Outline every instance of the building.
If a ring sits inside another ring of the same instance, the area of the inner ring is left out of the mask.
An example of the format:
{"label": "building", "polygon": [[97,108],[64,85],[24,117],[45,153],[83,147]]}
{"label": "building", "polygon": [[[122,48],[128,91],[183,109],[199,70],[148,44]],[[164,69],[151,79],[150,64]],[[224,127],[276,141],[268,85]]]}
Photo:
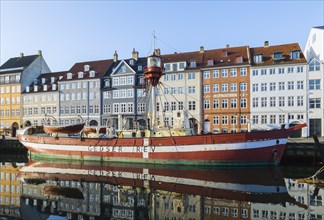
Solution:
{"label": "building", "polygon": [[[157,123],[159,127],[181,128],[188,126],[194,130],[194,133],[200,133],[202,130],[202,121],[203,115],[202,108],[202,96],[201,94],[202,82],[200,70],[203,57],[203,52],[196,51],[198,52],[192,52],[169,54],[161,56],[164,67],[164,71],[157,88],[156,93],[157,97],[156,98],[157,104],[156,108],[157,114]],[[189,119],[189,125],[185,125],[183,123],[184,119]],[[157,50],[157,55],[159,55],[161,51]]]}
{"label": "building", "polygon": [[49,120],[58,120],[59,114],[58,108],[59,104],[58,93],[58,82],[68,71],[59,72],[47,73],[39,75],[30,85],[26,86],[26,88],[22,94],[23,107],[23,111],[22,122],[24,126],[37,125],[43,125],[45,122],[45,115],[47,115]]}
{"label": "building", "polygon": [[11,134],[12,136],[16,136],[16,131],[22,124],[22,117],[21,110],[22,112],[21,94],[27,86],[31,84],[35,78],[36,78],[41,74],[47,72],[51,72],[45,61],[40,50],[37,55],[24,56],[23,52],[19,57],[11,58],[3,64],[0,68],[0,133],[7,135]]}
{"label": "building", "polygon": [[[135,49],[132,52],[132,58],[128,59],[118,60],[117,51],[114,55],[114,62],[103,78],[102,95],[102,125],[109,127],[113,127],[117,130],[128,130],[136,128],[139,128],[139,124],[145,126],[146,122],[146,118],[147,102],[145,90],[145,82],[143,72],[146,65],[146,58],[139,58],[138,53]],[[143,118],[145,115],[145,121]]]}
{"label": "building", "polygon": [[249,49],[247,46],[237,47],[231,47],[227,44],[226,48],[204,51],[204,56],[202,69],[201,69],[203,77],[203,91],[204,126],[204,132],[222,133],[247,131],[249,129],[250,109],[250,65]]}
{"label": "building", "polygon": [[[250,86],[251,100],[251,116],[252,128],[257,130],[262,129],[276,128],[280,128],[282,124],[287,124],[292,125],[307,122],[307,63],[298,43],[270,46],[267,40],[262,47],[250,48],[252,63],[250,76],[251,88]],[[301,137],[307,137],[307,127],[300,131],[294,136]]]}
{"label": "building", "polygon": [[91,61],[76,63],[70,69],[58,82],[59,90],[59,116],[61,124],[68,124],[83,120],[92,126],[96,126],[101,125],[101,113],[100,109],[101,103],[101,81],[103,76],[113,62],[112,58],[107,60]]}
{"label": "building", "polygon": [[308,107],[309,105],[308,114],[308,135],[311,136],[315,134],[319,136],[324,136],[324,90],[323,92],[324,84],[324,25],[319,27],[315,27],[311,29],[304,51],[305,56],[307,60],[308,66]]}

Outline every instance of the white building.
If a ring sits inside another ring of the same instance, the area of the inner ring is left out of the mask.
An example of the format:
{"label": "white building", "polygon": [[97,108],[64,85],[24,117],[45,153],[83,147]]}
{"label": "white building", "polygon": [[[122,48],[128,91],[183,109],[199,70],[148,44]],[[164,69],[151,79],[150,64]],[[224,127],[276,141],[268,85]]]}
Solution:
{"label": "white building", "polygon": [[[266,129],[270,126],[279,128],[281,125],[290,123],[289,125],[307,122],[307,69],[307,63],[301,50],[297,43],[272,46],[266,41],[263,47],[250,48],[251,53],[252,63],[250,75],[251,79],[250,85],[251,93],[251,119],[252,129]],[[303,128],[301,133],[295,134],[295,136],[307,137],[307,128]]]}
{"label": "white building", "polygon": [[324,101],[324,64],[324,26],[319,27],[315,27],[311,29],[304,51],[304,53],[308,63],[308,91],[309,105],[308,114],[309,134],[310,136],[316,133],[319,136],[324,136],[324,105],[323,107]]}

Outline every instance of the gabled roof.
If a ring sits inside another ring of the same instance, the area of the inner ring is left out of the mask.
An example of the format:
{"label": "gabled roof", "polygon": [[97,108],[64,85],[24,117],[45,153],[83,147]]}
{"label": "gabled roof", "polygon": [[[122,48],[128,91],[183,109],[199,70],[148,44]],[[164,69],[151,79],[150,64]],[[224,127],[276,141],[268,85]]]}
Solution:
{"label": "gabled roof", "polygon": [[[147,64],[147,58],[145,57],[141,57],[143,58],[139,58],[136,60],[134,60],[134,64],[132,66],[131,61],[132,60],[134,59],[128,59],[120,60],[116,62],[113,63],[110,67],[105,76],[106,77],[110,77],[111,75],[118,66],[121,65],[122,62],[125,62],[128,66],[130,68],[137,74],[143,74],[145,68]],[[138,71],[138,66],[142,66],[142,70],[140,71]]]}
{"label": "gabled roof", "polygon": [[[30,84],[30,89],[28,93],[32,93],[35,92],[34,89],[34,85],[38,85],[38,91],[36,92],[48,92],[56,91],[58,90],[58,86],[57,83],[60,79],[60,77],[63,77],[69,71],[61,71],[59,72],[43,73],[36,78],[37,82],[37,84],[34,83],[35,81]],[[54,91],[52,88],[52,84],[56,84],[56,88]],[[51,77],[55,77],[55,79],[53,83],[51,81]],[[45,91],[44,90],[44,85],[47,85],[47,90]],[[45,82],[43,85],[42,81],[42,78],[45,78]],[[23,92],[26,93],[28,92]]]}
{"label": "gabled roof", "polygon": [[0,74],[15,72],[20,72],[27,68],[35,59],[39,57],[39,55],[31,55],[27,56],[17,57],[11,58],[0,67]]}
{"label": "gabled roof", "polygon": [[[272,46],[260,47],[252,48],[250,49],[251,53],[252,64],[255,66],[262,66],[280,64],[286,64],[303,63],[307,63],[307,62],[301,49],[298,43],[291,43],[293,44],[276,45]],[[282,52],[283,54],[283,59],[278,62],[273,60],[273,54],[277,52]],[[290,59],[290,55],[292,51],[300,51],[300,59],[296,59],[294,60]],[[255,54],[262,54],[262,58],[263,62],[258,63],[254,63],[253,58]]]}
{"label": "gabled roof", "polygon": [[120,68],[123,64],[127,66],[126,67],[130,69],[132,72],[133,73],[135,74],[137,72],[132,68],[131,67],[127,62],[124,61],[126,60],[121,60],[116,67],[112,69],[111,75],[113,75],[117,72],[118,68],[119,70]]}
{"label": "gabled roof", "polygon": [[317,26],[319,27],[315,27],[313,28],[320,29],[324,30],[324,26]]}
{"label": "gabled roof", "polygon": [[[68,72],[68,73],[72,73],[73,75],[72,79],[67,79],[67,77],[66,73],[61,81],[74,80],[78,79],[78,74],[80,72],[81,72],[85,73],[83,78],[80,78],[79,80],[89,79],[93,79],[100,78],[105,74],[113,62],[113,59],[108,59],[108,60],[88,61],[84,62],[76,63],[72,66]],[[95,77],[89,77],[89,72],[91,71],[95,71],[96,73]],[[85,71],[84,68],[85,65],[89,65],[90,66],[90,70],[89,71]]]}
{"label": "gabled roof", "polygon": [[169,54],[163,55],[161,56],[162,60],[163,63],[167,63],[182,62],[187,62],[196,61],[196,66],[195,68],[191,68],[189,67],[191,66],[187,65],[186,69],[199,69],[203,60],[203,53],[200,53],[197,51],[194,52],[190,52],[180,53]]}
{"label": "gabled roof", "polygon": [[[231,47],[216,49],[210,50],[206,50],[202,53],[204,53],[204,57],[202,66],[206,68],[207,67],[222,67],[229,66],[244,65],[248,65],[250,64],[249,55],[249,47],[247,46],[241,46],[239,47]],[[236,58],[241,57],[243,58],[242,62],[237,62]],[[213,65],[208,65],[208,60],[213,60]],[[225,51],[228,54],[224,55]]]}

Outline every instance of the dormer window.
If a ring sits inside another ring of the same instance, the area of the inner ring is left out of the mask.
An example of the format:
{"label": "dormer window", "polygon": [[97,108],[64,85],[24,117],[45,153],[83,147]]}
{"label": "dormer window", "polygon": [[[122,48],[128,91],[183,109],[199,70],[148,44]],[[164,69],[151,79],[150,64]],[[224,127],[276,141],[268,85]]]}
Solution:
{"label": "dormer window", "polygon": [[223,57],[229,56],[228,55],[228,50],[223,50],[222,53]]}
{"label": "dormer window", "polygon": [[298,50],[294,50],[296,51],[291,51],[290,58],[293,60],[299,60],[300,58],[300,51]]}
{"label": "dormer window", "polygon": [[52,89],[53,91],[56,90],[57,86],[57,84],[52,84]]}
{"label": "dormer window", "polygon": [[133,59],[132,58],[129,62],[132,67],[135,63],[135,60]]}
{"label": "dormer window", "polygon": [[26,92],[29,92],[30,91],[30,87],[28,86],[26,86]]}
{"label": "dormer window", "polygon": [[51,77],[51,83],[52,85],[55,81],[55,77]]}
{"label": "dormer window", "polygon": [[78,78],[83,78],[84,77],[84,73],[82,72],[78,72]]}
{"label": "dormer window", "polygon": [[254,63],[261,63],[263,61],[262,58],[262,54],[255,54],[253,58],[254,59]]}
{"label": "dormer window", "polygon": [[104,83],[105,87],[110,87],[110,83],[111,84],[109,79],[107,80],[105,80]]}
{"label": "dormer window", "polygon": [[190,66],[191,68],[195,68],[197,65],[196,66],[196,61],[190,61]]}
{"label": "dormer window", "polygon": [[73,74],[71,73],[67,73],[67,79],[72,79]]}
{"label": "dormer window", "polygon": [[89,75],[90,73],[89,77],[95,77],[95,71],[91,70],[93,71],[90,71]]}
{"label": "dormer window", "polygon": [[45,84],[46,82],[46,78],[42,78],[41,80],[42,84]]}
{"label": "dormer window", "polygon": [[139,66],[138,67],[138,71],[143,71],[143,67],[141,65]]}
{"label": "dormer window", "polygon": [[84,65],[84,71],[90,71],[90,65]]}
{"label": "dormer window", "polygon": [[43,87],[43,91],[47,91],[47,85],[44,85]]}
{"label": "dormer window", "polygon": [[181,62],[183,63],[179,63],[179,69],[183,70],[184,68],[185,70],[185,62]]}
{"label": "dormer window", "polygon": [[138,81],[140,85],[143,85],[145,82],[144,77],[139,77],[138,80],[140,81]]}
{"label": "dormer window", "polygon": [[239,56],[238,57],[237,56],[235,60],[236,62],[237,63],[243,63],[243,56]]}
{"label": "dormer window", "polygon": [[165,71],[170,71],[170,64],[169,63],[164,65]]}
{"label": "dormer window", "polygon": [[38,86],[36,85],[34,85],[34,92],[37,92],[38,90]]}
{"label": "dormer window", "polygon": [[210,66],[214,65],[214,60],[213,59],[209,59],[207,62],[207,65]]}
{"label": "dormer window", "polygon": [[273,57],[274,60],[278,60],[283,59],[283,53],[281,52],[274,52]]}

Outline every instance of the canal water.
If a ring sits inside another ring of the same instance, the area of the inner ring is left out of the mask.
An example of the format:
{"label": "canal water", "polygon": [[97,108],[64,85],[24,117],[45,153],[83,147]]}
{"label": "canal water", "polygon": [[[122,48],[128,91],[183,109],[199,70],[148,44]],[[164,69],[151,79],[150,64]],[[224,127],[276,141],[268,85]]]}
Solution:
{"label": "canal water", "polygon": [[324,206],[323,202],[324,192],[323,186],[304,183],[297,183],[295,179],[308,177],[314,174],[320,167],[316,166],[245,167],[217,168],[208,168],[181,166],[161,166],[132,164],[88,162],[56,161],[36,161],[28,160],[26,153],[6,154],[6,152],[0,152],[1,156],[0,177],[0,219],[26,219],[30,220],[47,219],[91,219],[128,219],[182,220],[243,219],[324,219]]}

